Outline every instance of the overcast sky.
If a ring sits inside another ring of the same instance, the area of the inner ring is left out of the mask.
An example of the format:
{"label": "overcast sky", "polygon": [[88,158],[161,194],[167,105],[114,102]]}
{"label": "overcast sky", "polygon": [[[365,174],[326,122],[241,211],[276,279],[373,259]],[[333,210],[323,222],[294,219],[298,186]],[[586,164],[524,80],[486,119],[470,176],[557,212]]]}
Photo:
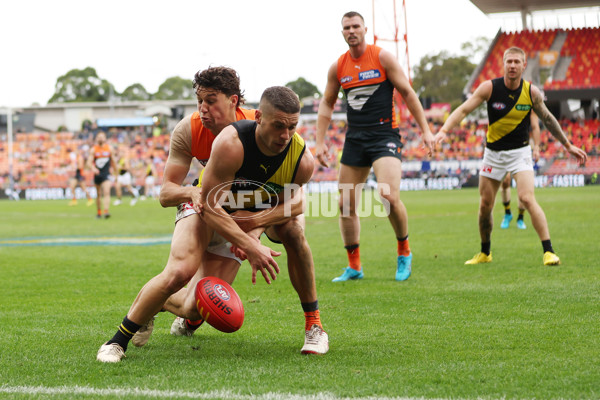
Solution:
{"label": "overcast sky", "polygon": [[[195,72],[210,65],[226,65],[238,70],[248,100],[256,102],[265,87],[284,84],[302,76],[323,91],[328,67],[347,49],[341,34],[341,15],[350,10],[358,11],[365,17],[369,43],[373,41],[373,0],[174,0],[168,1],[146,0],[8,0],[0,3],[0,106],[28,106],[35,102],[44,105],[53,94],[57,78],[72,69],[95,68],[100,78],[108,80],[120,92],[133,83],[140,83],[150,92],[155,92],[160,84],[173,75],[192,79]],[[409,59],[412,68],[424,55],[445,50],[458,55],[461,44],[481,36],[492,38],[504,22],[500,18],[488,18],[468,0],[406,0]],[[393,0],[375,0],[375,31],[380,38],[393,38]],[[404,19],[399,7],[400,32],[404,32]],[[395,51],[389,44],[379,42],[383,47]]]}

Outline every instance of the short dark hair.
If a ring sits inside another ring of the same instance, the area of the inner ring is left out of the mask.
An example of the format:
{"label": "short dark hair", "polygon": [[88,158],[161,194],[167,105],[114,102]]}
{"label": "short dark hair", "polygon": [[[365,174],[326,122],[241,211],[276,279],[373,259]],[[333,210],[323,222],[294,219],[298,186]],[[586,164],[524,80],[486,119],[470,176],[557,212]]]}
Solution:
{"label": "short dark hair", "polygon": [[287,87],[283,86],[273,86],[265,89],[261,97],[260,102],[262,105],[264,100],[267,102],[277,110],[289,114],[300,113],[300,103],[298,95],[294,91]]}
{"label": "short dark hair", "polygon": [[199,71],[195,74],[193,82],[193,87],[196,92],[201,88],[208,89],[212,89],[222,93],[228,96],[237,95],[239,99],[237,105],[239,106],[245,103],[243,91],[240,88],[240,77],[234,69],[222,66],[210,67],[204,70]]}
{"label": "short dark hair", "polygon": [[364,25],[364,21],[365,22],[363,17],[360,13],[353,11],[349,11],[343,15],[342,20],[345,18],[349,18],[356,17],[356,16],[360,17],[363,22]]}

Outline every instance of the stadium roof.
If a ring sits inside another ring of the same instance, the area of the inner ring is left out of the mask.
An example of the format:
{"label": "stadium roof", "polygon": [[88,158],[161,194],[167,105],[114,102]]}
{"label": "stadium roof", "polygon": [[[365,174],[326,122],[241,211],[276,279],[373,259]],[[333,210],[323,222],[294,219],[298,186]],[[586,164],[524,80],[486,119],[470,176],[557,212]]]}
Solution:
{"label": "stadium roof", "polygon": [[568,1],[562,0],[505,0],[501,1],[495,0],[469,0],[485,14],[516,12],[526,12],[561,9],[571,8],[590,7],[598,6],[599,4],[598,0],[572,0]]}

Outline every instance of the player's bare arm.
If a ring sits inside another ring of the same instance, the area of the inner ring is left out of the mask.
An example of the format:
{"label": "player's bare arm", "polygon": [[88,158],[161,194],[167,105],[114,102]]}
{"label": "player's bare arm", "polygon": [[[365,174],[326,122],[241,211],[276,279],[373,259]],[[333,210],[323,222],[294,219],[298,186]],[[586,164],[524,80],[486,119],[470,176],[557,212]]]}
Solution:
{"label": "player's bare arm", "polygon": [[236,129],[232,126],[228,126],[222,131],[214,142],[210,159],[204,171],[202,182],[201,203],[204,209],[203,218],[207,224],[235,246],[241,249],[247,256],[252,268],[252,282],[256,284],[256,273],[260,270],[266,282],[271,284],[271,278],[276,280],[276,274],[279,273],[279,268],[273,257],[281,254],[261,244],[241,230],[230,215],[219,205],[219,199],[231,189],[231,184],[235,178],[235,174],[242,166],[244,154],[243,146],[238,137]]}
{"label": "player's bare arm", "polygon": [[537,162],[540,156],[540,152],[541,134],[539,124],[539,119],[534,111],[531,115],[531,130],[530,135],[533,140],[533,145],[532,156],[533,160]]}
{"label": "player's bare arm", "polygon": [[[258,239],[263,232],[269,227],[280,225],[286,223],[291,219],[303,214],[305,205],[305,199],[303,185],[309,181],[314,171],[314,167],[315,163],[314,158],[309,151],[305,151],[299,165],[293,185],[293,189],[283,194],[278,205],[273,208],[256,212],[252,212],[243,210],[234,212],[232,216],[240,228],[252,237]],[[238,257],[244,260],[247,258],[245,254],[234,246],[232,250]],[[290,197],[284,197],[290,195]]]}
{"label": "player's bare arm", "polygon": [[255,212],[244,210],[237,211],[231,214],[234,220],[243,231],[248,233],[253,230],[260,227],[265,228],[269,226],[282,224],[286,222],[291,218],[298,216],[304,212],[305,204],[304,193],[303,188],[300,187],[295,190],[292,190],[290,198],[284,198],[282,202],[271,208]]}
{"label": "player's bare arm", "polygon": [[446,139],[446,134],[451,131],[454,127],[458,126],[463,119],[484,102],[485,102],[490,98],[492,91],[492,82],[489,80],[482,83],[475,91],[471,97],[454,110],[445,122],[436,135],[435,138],[436,143],[439,143]]}
{"label": "player's bare arm", "polygon": [[113,153],[111,151],[110,160],[110,165],[112,169],[113,174],[116,175],[118,174],[118,167]]}
{"label": "player's bare arm", "polygon": [[91,170],[94,174],[98,174],[100,172],[99,171],[95,164],[94,159],[94,152],[93,148],[94,147],[90,148],[89,153],[87,159],[87,169]]}
{"label": "player's bare arm", "polygon": [[169,156],[165,165],[162,184],[159,197],[160,204],[164,207],[173,207],[186,202],[191,201],[195,204],[199,204],[200,196],[200,189],[192,186],[184,187],[182,185],[189,171],[192,159],[191,150],[191,128],[190,115],[178,123],[171,136]]}
{"label": "player's bare arm", "polygon": [[434,146],[434,137],[427,122],[423,108],[416,94],[410,84],[399,63],[391,53],[383,49],[379,55],[380,62],[385,69],[388,78],[405,101],[409,110],[415,119],[421,130],[422,134],[421,138],[431,157]]}
{"label": "player's bare arm", "polygon": [[542,121],[551,134],[564,146],[566,150],[576,158],[579,164],[585,163],[587,159],[587,154],[582,150],[571,144],[568,138],[562,129],[559,123],[552,113],[549,111],[544,102],[541,93],[538,88],[532,85],[531,88],[531,94],[533,105],[533,110]]}
{"label": "player's bare arm", "polygon": [[317,119],[316,142],[315,155],[320,164],[326,168],[328,165],[328,148],[325,142],[327,131],[330,124],[335,104],[337,100],[340,86],[337,76],[337,61],[329,68],[327,82],[324,94],[319,105]]}

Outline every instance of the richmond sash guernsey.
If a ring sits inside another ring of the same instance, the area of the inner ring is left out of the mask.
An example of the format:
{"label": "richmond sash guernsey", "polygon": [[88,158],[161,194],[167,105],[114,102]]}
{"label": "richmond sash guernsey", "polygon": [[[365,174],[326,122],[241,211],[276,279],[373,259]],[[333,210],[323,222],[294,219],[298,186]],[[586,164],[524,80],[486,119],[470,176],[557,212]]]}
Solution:
{"label": "richmond sash guernsey", "polygon": [[533,103],[532,104],[530,82],[522,80],[518,88],[514,91],[506,88],[503,77],[492,80],[493,87],[491,96],[487,103],[487,107],[489,122],[489,126],[486,138],[487,142],[486,147],[494,151],[510,150],[520,148],[529,145],[530,116]]}

